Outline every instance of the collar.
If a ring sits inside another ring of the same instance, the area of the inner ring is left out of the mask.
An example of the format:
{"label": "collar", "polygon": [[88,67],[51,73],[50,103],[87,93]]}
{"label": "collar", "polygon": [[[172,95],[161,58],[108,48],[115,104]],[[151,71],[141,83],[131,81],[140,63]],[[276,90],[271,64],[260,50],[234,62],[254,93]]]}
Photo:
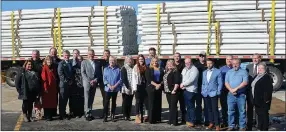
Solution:
{"label": "collar", "polygon": [[109,64],[108,68],[112,69],[116,69],[118,67],[116,65],[112,68]]}
{"label": "collar", "polygon": [[210,68],[212,69],[207,69],[207,71],[213,71],[214,69],[214,67]]}
{"label": "collar", "polygon": [[189,65],[191,66],[188,68],[186,67],[184,68],[188,70],[191,69],[193,65]]}

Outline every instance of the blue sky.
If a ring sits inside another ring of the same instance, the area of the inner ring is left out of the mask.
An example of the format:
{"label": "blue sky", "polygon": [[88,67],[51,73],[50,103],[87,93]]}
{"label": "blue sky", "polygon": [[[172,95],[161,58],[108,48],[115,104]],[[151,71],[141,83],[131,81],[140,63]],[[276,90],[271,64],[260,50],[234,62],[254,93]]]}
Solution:
{"label": "blue sky", "polygon": [[[6,11],[22,9],[35,9],[48,8],[52,8],[61,7],[59,8],[68,7],[85,7],[95,5],[95,7],[98,3],[98,1],[96,0],[92,1],[2,1],[2,11]],[[126,5],[134,7],[136,10],[137,12],[137,5],[140,4],[153,4],[163,2],[165,1],[124,1],[117,1],[103,0],[102,4],[103,6],[122,5]]]}

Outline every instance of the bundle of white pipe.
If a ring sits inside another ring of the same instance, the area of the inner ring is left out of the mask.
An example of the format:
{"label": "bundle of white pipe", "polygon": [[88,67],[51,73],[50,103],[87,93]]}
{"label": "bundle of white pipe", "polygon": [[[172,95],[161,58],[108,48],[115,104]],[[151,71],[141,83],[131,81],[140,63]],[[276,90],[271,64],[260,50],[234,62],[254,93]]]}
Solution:
{"label": "bundle of white pipe", "polygon": [[[89,46],[90,47],[95,50],[97,55],[102,55],[104,48],[104,6],[96,6],[92,7],[60,8],[60,15],[61,19],[60,22],[62,42],[62,49],[65,50],[79,49],[83,55],[86,55]],[[58,32],[52,32],[58,28],[57,13],[57,9],[43,9],[27,10],[23,9],[19,15],[18,11],[14,11],[14,22],[15,38],[17,33],[20,39],[15,39],[16,50],[18,44],[21,44],[21,48],[19,48],[19,53],[20,57],[29,56],[33,49],[39,49],[41,53],[41,56],[45,56],[51,46],[53,46],[53,33],[55,33],[55,37],[58,37]],[[133,54],[138,52],[136,29],[137,22],[134,8],[127,6],[108,6],[106,9],[106,44],[113,55],[118,55]],[[2,12],[2,57],[10,57],[12,53],[11,11]],[[54,25],[54,30],[51,29],[52,25]],[[91,20],[89,23],[89,16]],[[20,22],[17,22],[18,18]]]}
{"label": "bundle of white pipe", "polygon": [[[272,1],[258,1],[256,10],[256,1],[224,1],[212,0],[212,6],[213,16],[211,17],[213,21],[211,24],[210,43],[210,54],[216,54],[216,48],[215,44],[216,40],[215,31],[215,22],[219,20],[220,36],[220,54],[252,54],[254,53],[269,54],[269,29],[271,29],[271,25]],[[162,2],[160,5],[160,55],[168,55],[173,54],[173,43],[176,42],[175,51],[184,54],[199,54],[202,50],[207,51],[208,31],[208,1],[194,1],[190,2],[165,2],[165,10]],[[139,50],[139,54],[148,54],[148,50],[151,46],[157,49],[158,38],[157,15],[157,4],[142,4],[138,6],[138,28],[140,40]],[[285,1],[276,1],[275,8],[275,54],[285,54]],[[176,41],[174,36],[173,33],[176,33]]]}

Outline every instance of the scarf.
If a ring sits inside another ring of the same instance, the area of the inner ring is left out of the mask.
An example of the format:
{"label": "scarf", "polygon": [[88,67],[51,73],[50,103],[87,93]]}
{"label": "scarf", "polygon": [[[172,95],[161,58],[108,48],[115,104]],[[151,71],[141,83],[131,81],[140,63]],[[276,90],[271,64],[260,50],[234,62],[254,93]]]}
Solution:
{"label": "scarf", "polygon": [[164,87],[165,92],[171,92],[168,87],[168,83],[167,78],[169,74],[169,72],[170,74],[172,70],[169,70],[168,73],[167,71],[163,77]]}
{"label": "scarf", "polygon": [[252,95],[254,95],[254,89],[257,82],[258,81],[267,73],[262,73],[264,74],[258,74],[254,80],[253,80],[251,84],[252,90]]}
{"label": "scarf", "polygon": [[132,74],[133,68],[131,67],[127,64],[124,65],[124,66],[127,72],[127,77],[130,88],[131,89],[127,89],[127,88],[124,84],[122,88],[122,93],[128,94],[128,95],[132,94]]}

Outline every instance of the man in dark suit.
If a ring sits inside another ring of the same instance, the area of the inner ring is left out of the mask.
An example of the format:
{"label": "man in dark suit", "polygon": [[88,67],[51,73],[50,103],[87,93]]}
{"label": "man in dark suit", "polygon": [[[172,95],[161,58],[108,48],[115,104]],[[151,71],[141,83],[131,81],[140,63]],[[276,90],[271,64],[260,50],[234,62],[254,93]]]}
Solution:
{"label": "man in dark suit", "polygon": [[102,73],[101,66],[99,62],[95,60],[94,59],[94,54],[95,56],[94,49],[93,51],[92,49],[88,51],[88,60],[86,60],[82,61],[81,68],[81,74],[83,79],[84,93],[84,98],[85,116],[87,121],[90,121],[94,119],[91,112],[92,111],[92,107],[96,90],[96,86],[97,87],[99,82],[101,82],[103,78]]}
{"label": "man in dark suit", "polygon": [[253,117],[254,109],[253,100],[252,90],[251,85],[250,85],[256,76],[258,72],[258,66],[261,61],[261,55],[256,53],[254,53],[252,60],[254,62],[248,65],[247,65],[246,69],[249,75],[249,84],[247,88],[246,94],[247,106],[247,130],[249,130],[251,131],[254,124],[253,119],[254,118],[256,121],[256,116]]}
{"label": "man in dark suit", "polygon": [[60,79],[59,88],[60,89],[59,104],[60,120],[62,120],[65,118],[70,119],[70,117],[66,116],[66,107],[70,94],[70,88],[72,87],[73,81],[73,77],[74,77],[73,73],[74,73],[72,68],[72,64],[69,59],[70,57],[70,52],[67,50],[66,49],[63,53],[63,60],[59,63],[58,68],[58,74]]}

